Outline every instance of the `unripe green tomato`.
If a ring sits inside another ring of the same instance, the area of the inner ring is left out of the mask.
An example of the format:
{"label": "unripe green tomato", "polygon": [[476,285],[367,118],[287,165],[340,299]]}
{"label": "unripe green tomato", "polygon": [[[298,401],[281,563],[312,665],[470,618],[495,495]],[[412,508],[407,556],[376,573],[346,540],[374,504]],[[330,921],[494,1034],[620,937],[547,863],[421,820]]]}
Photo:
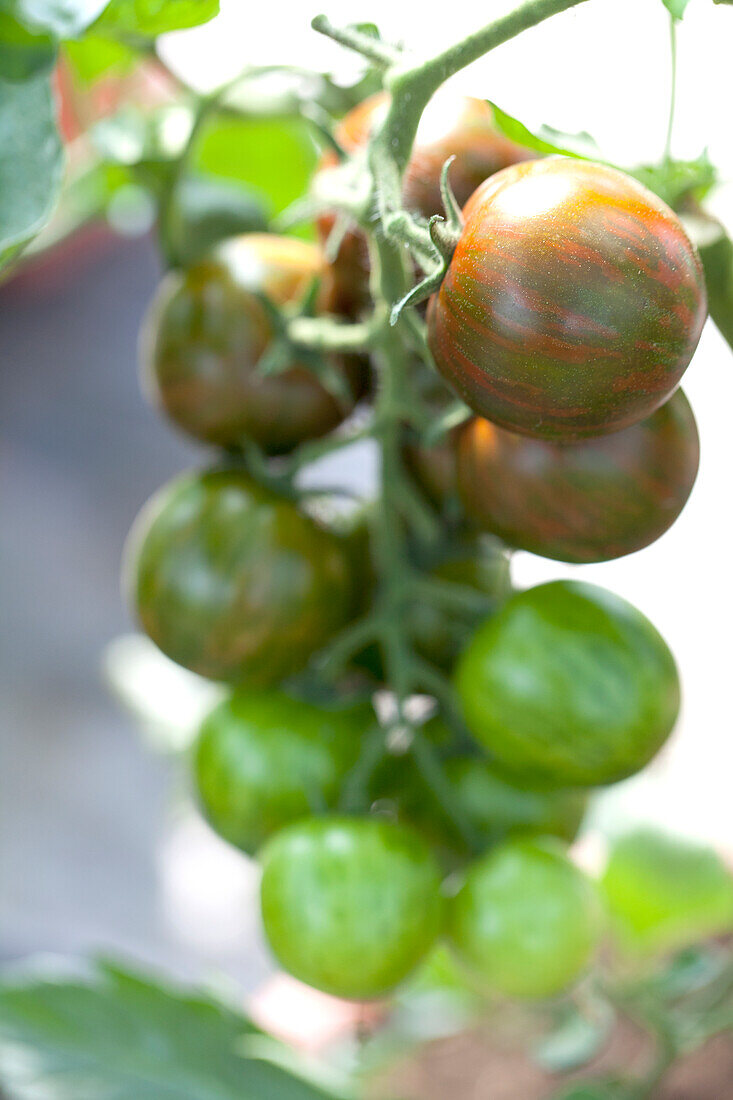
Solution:
{"label": "unripe green tomato", "polygon": [[674,658],[659,633],[636,608],[603,588],[579,582],[555,581],[515,594],[496,615],[478,628],[456,667],[456,689],[467,724],[476,738],[510,774],[560,786],[590,786],[613,783],[640,770],[664,744],[675,723],[680,705],[680,685]]}
{"label": "unripe green tomato", "polygon": [[536,437],[570,441],[617,431],[652,414],[671,395],[695,351],[706,315],[706,292],[700,260],[675,213],[637,181],[609,167],[562,156],[515,165],[489,179],[475,192],[464,209],[465,224],[440,290],[431,300],[428,311],[428,339],[438,370],[475,412],[509,430]]}
{"label": "unripe green tomato", "polygon": [[268,491],[240,470],[217,469],[183,476],[161,489],[141,512],[133,531],[126,569],[134,610],[143,629],[166,655],[183,666],[211,679],[262,687],[272,685],[303,669],[312,654],[349,620],[353,603],[353,579],[348,555],[340,539],[303,514],[291,502]]}
{"label": "unripe green tomato", "polygon": [[550,558],[572,562],[607,561],[641,549],[658,539],[677,519],[692,490],[699,464],[699,438],[693,413],[681,389],[647,419],[613,434],[564,445],[511,433],[481,418],[474,418],[461,429],[458,451],[458,487],[467,515],[479,527],[495,534],[513,546]]}
{"label": "unripe green tomato", "polygon": [[599,942],[601,930],[600,908],[594,885],[565,855],[560,844],[548,838],[513,840],[489,853],[468,868],[462,887],[447,905],[447,934],[460,960],[488,990],[513,998],[543,998],[558,994],[575,982],[589,965]]}
{"label": "unripe green tomato", "polygon": [[[486,178],[508,165],[533,158],[536,154],[504,136],[496,127],[492,107],[484,100],[442,90],[431,100],[422,116],[403,182],[403,199],[407,208],[426,217],[442,213],[440,178],[442,167],[450,156],[456,157],[450,169],[451,186],[461,207]],[[338,310],[355,313],[368,302],[369,255],[363,235],[350,230],[344,236],[332,266]],[[350,155],[363,149],[376,127],[384,120],[389,104],[389,94],[382,92],[369,97],[349,112],[337,126],[335,136],[342,148]],[[320,239],[325,242],[334,226],[334,216],[328,212],[318,219]],[[322,162],[321,168],[332,167],[336,161],[334,155],[327,155]]]}
{"label": "unripe green tomato", "polygon": [[381,997],[401,982],[429,952],[440,930],[442,915],[439,870],[425,843],[410,830],[379,818],[319,817],[297,822],[274,836],[263,849],[261,899],[264,930],[275,957],[288,972],[307,984],[333,995],[356,1000]]}
{"label": "unripe green tomato", "polygon": [[649,829],[640,829],[623,835],[613,844],[601,885],[619,944],[628,952],[636,954],[657,954],[682,949],[711,936],[733,933],[733,875],[713,849]]}
{"label": "unripe green tomato", "polygon": [[302,296],[314,279],[327,276],[320,250],[305,241],[265,234],[250,234],[231,239],[218,247],[213,254],[185,271],[166,274],[148,311],[141,338],[143,389],[180,429],[205,443],[233,447],[250,439],[270,454],[287,452],[301,442],[324,435],[346,418],[364,387],[364,367],[355,357],[332,357],[332,366],[342,373],[352,396],[347,402],[331,394],[311,370],[295,360],[287,371],[265,376],[257,368],[273,339],[273,326],[260,296],[265,295],[275,305],[282,306]]}
{"label": "unripe green tomato", "polygon": [[371,705],[325,708],[276,691],[236,691],[212,711],[202,724],[195,749],[194,768],[197,797],[206,818],[220,836],[252,855],[269,836],[285,825],[312,812],[317,807],[335,805],[343,778],[358,758],[361,740],[376,720]]}

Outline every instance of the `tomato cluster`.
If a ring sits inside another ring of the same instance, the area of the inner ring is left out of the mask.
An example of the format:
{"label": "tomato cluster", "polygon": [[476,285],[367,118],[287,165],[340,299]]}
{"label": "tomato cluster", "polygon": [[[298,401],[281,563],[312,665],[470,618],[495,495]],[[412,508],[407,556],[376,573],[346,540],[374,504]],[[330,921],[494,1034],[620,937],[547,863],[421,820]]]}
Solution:
{"label": "tomato cluster", "polygon": [[[604,561],[648,546],[673,523],[690,495],[700,450],[694,418],[683,392],[673,392],[694,351],[706,310],[700,262],[675,215],[636,182],[604,166],[563,158],[541,159],[500,135],[485,101],[443,97],[424,119],[404,181],[405,207],[426,217],[440,211],[440,170],[453,155],[452,181],[465,223],[443,282],[428,308],[427,340],[439,372],[473,413],[431,445],[405,422],[398,448],[403,475],[437,521],[438,538],[421,538],[405,524],[405,568],[421,578],[423,596],[404,601],[398,626],[426,677],[412,686],[430,693],[436,676],[447,681],[457,713],[442,713],[417,730],[381,729],[372,701],[377,689],[391,689],[389,646],[369,639],[354,647],[326,692],[323,653],[342,630],[381,608],[382,588],[372,527],[373,501],[345,529],[317,517],[282,470],[292,451],[335,430],[367,394],[368,363],[330,353],[320,367],[283,337],[278,318],[307,300],[320,312],[352,317],[368,305],[368,262],[362,233],[349,230],[330,263],[321,248],[292,239],[254,234],[225,242],[189,269],[166,275],[151,307],[141,344],[146,392],[180,430],[221,452],[209,470],[183,476],[162,490],[141,514],[131,540],[127,580],[140,625],[166,655],[202,676],[229,684],[232,692],[203,722],[194,753],[195,786],[203,814],[225,840],[261,860],[263,927],[276,957],[294,976],[332,994],[357,999],[383,996],[415,969],[442,936],[479,985],[506,996],[548,997],[572,983],[587,968],[602,934],[598,893],[564,851],[582,824],[589,788],[618,781],[645,766],[668,739],[680,706],[679,674],[666,643],[641,613],[603,588],[560,581],[513,592],[508,553],[515,547],[568,562]],[[343,119],[336,136],[346,153],[358,158],[388,106],[378,95]],[[437,419],[451,402],[445,385],[416,361],[410,382]],[[426,745],[443,778],[436,788],[414,745]],[[381,739],[381,759],[362,776],[375,731]],[[325,214],[318,227],[324,239],[333,230],[334,218]],[[357,813],[352,802],[355,780],[362,782]],[[278,351],[278,370],[264,369]]]}

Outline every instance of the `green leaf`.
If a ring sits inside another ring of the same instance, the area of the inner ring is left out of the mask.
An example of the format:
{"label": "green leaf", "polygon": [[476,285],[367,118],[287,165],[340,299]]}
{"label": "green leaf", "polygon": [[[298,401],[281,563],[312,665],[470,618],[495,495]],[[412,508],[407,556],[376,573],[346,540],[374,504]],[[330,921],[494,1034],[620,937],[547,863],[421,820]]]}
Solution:
{"label": "green leaf", "polygon": [[262,1047],[267,1041],[245,1017],[204,995],[188,994],[110,966],[100,966],[89,980],[38,980],[0,985],[0,1087],[16,1100],[114,1100],[325,1100],[330,1094],[269,1061],[243,1053],[248,1043]]}
{"label": "green leaf", "polygon": [[712,935],[733,931],[733,876],[712,849],[669,836],[650,829],[639,829],[623,836],[614,843],[602,881],[602,887],[619,943],[629,952],[655,954],[676,950]]}
{"label": "green leaf", "polygon": [[249,188],[237,182],[197,175],[186,178],[177,188],[176,211],[173,233],[169,235],[168,246],[171,251],[173,262],[186,267],[196,261],[221,240],[241,233],[266,231],[268,223],[262,204]]}
{"label": "green leaf", "polygon": [[577,134],[567,134],[547,126],[541,127],[537,133],[533,133],[522,123],[499,108],[495,103],[488,101],[493,111],[495,124],[500,131],[514,142],[544,155],[563,155],[583,159],[600,160],[599,153],[597,145],[591,136],[585,132]]}
{"label": "green leaf", "polygon": [[308,123],[299,117],[230,119],[222,116],[206,126],[195,156],[195,164],[204,173],[243,182],[260,195],[271,217],[285,209],[305,192],[316,162],[316,153]]}
{"label": "green leaf", "polygon": [[614,1014],[609,1005],[599,1002],[593,1005],[593,1014],[582,1012],[574,1005],[569,1005],[556,1028],[533,1048],[533,1059],[550,1072],[566,1072],[577,1068],[589,1062],[599,1051],[608,1038],[614,1019]]}
{"label": "green leaf", "polygon": [[662,2],[674,19],[678,20],[682,20],[690,0],[662,0]]}
{"label": "green leaf", "polygon": [[570,1086],[553,1095],[549,1100],[633,1100],[636,1095],[633,1090],[612,1079],[582,1082]]}
{"label": "green leaf", "polygon": [[71,38],[83,33],[86,29],[100,14],[108,0],[0,0],[0,7],[10,11],[29,28],[48,32],[60,38]]}
{"label": "green leaf", "polygon": [[62,146],[55,125],[55,113],[50,82],[47,77],[38,77],[20,84],[0,81],[0,258],[0,266],[21,249],[41,228],[51,214],[60,190],[63,166]]}
{"label": "green leaf", "polygon": [[0,8],[0,79],[10,81],[24,81],[50,72],[55,62],[57,50],[55,39],[51,35],[44,33],[37,33],[28,29],[13,16]]}
{"label": "green leaf", "polygon": [[63,52],[69,69],[76,84],[82,88],[90,86],[101,77],[109,75],[122,75],[132,70],[140,58],[140,53],[128,44],[98,35],[89,34],[78,40],[71,40],[64,43]]}
{"label": "green leaf", "polygon": [[633,169],[629,173],[655,193],[675,209],[686,199],[692,197],[699,201],[710,191],[717,181],[717,173],[706,151],[698,159],[690,161],[671,160],[654,165],[643,166]]}
{"label": "green leaf", "polygon": [[198,25],[211,19],[219,12],[219,0],[111,0],[95,24],[94,30],[102,33],[125,34],[153,37],[170,31]]}
{"label": "green leaf", "polygon": [[701,213],[684,219],[686,228],[697,245],[704,268],[708,295],[709,312],[714,322],[733,350],[733,243],[722,225],[716,219]]}

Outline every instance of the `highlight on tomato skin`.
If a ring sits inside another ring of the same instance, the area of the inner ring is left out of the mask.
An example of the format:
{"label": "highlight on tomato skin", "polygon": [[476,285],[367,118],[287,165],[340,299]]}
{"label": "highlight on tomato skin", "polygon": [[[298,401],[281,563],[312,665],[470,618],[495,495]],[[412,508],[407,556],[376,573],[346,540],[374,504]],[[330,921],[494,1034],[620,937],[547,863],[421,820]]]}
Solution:
{"label": "highlight on tomato skin", "polygon": [[441,872],[424,841],[409,828],[375,817],[324,816],[309,818],[285,828],[269,841],[259,856],[262,864],[261,903],[264,931],[274,955],[290,974],[315,988],[346,999],[367,1000],[383,996],[405,979],[430,952],[442,927]]}
{"label": "highlight on tomato skin", "polygon": [[181,476],[159,490],[140,513],[129,536],[125,556],[124,573],[133,611],[143,630],[166,655],[180,665],[213,680],[257,687],[274,685],[302,670],[314,653],[352,616],[354,579],[347,548],[339,537],[315,523],[291,502],[252,480],[242,469],[219,468]]}
{"label": "highlight on tomato skin", "polygon": [[186,271],[171,271],[164,277],[149,308],[140,341],[142,384],[147,396],[182,432],[212,446],[235,446],[251,439],[269,454],[288,452],[301,442],[327,434],[346,418],[365,386],[365,366],[356,356],[332,356],[332,365],[343,374],[351,393],[350,402],[335,397],[306,365],[295,360],[286,371],[267,377],[258,372],[258,364],[274,338],[272,322],[259,296],[264,293],[276,307],[296,301],[316,278],[324,280],[324,304],[328,306],[328,272],[319,248],[298,239],[253,233],[230,239]]}
{"label": "highlight on tomato skin", "polygon": [[[403,194],[407,208],[426,217],[441,213],[440,174],[448,157],[455,157],[451,170],[451,185],[461,206],[485,179],[509,165],[536,157],[534,152],[514,142],[501,133],[495,124],[491,105],[484,100],[442,90],[433,97],[422,116],[412,154],[404,175]],[[368,304],[369,263],[365,238],[358,231],[347,231],[331,266],[334,278],[336,308],[346,313],[355,313]],[[372,132],[385,117],[389,104],[389,93],[381,92],[368,98],[351,110],[336,127],[335,137],[345,152],[352,154],[364,148]],[[321,242],[326,242],[334,226],[334,215],[326,213],[319,217],[317,224]],[[321,169],[333,166],[336,162],[335,154],[326,154],[321,161]]]}
{"label": "highlight on tomato skin", "polygon": [[459,891],[447,904],[447,938],[460,963],[466,967],[473,982],[505,997],[539,999],[556,995],[574,984],[590,965],[599,944],[603,928],[599,900],[594,885],[566,856],[561,844],[551,838],[513,840],[490,851],[468,868]]}
{"label": "highlight on tomato skin", "polygon": [[431,298],[428,309],[428,341],[437,367],[448,383],[476,413],[509,430],[539,438],[572,441],[620,430],[652,414],[671,395],[693,356],[706,316],[706,293],[702,267],[696,251],[675,213],[636,180],[603,165],[560,156],[513,165],[483,183],[464,207],[465,224],[440,290]]}
{"label": "highlight on tomato skin", "polygon": [[683,392],[678,389],[669,401],[648,418],[618,432],[566,445],[511,433],[482,418],[474,418],[461,427],[456,443],[458,492],[468,517],[480,528],[496,534],[510,545],[548,558],[575,563],[608,561],[647,547],[667,531],[678,518],[690,495],[698,473],[700,448],[695,417]]}
{"label": "highlight on tomato skin", "polygon": [[513,782],[564,787],[590,787],[610,784],[635,774],[659,752],[674,728],[680,709],[680,683],[676,662],[666,643],[648,619],[627,601],[594,584],[555,580],[514,594],[495,615],[479,626],[458,661],[454,676],[457,695],[468,729]]}

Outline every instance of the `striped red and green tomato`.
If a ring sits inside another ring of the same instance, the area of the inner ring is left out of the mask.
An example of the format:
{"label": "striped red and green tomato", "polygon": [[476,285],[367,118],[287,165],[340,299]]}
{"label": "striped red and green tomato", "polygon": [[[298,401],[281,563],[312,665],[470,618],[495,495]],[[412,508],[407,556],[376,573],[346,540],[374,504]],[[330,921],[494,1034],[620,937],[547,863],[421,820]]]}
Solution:
{"label": "striped red and green tomato", "polygon": [[706,296],[701,261],[676,215],[658,198],[626,174],[602,165],[559,156],[510,166],[481,185],[464,208],[465,225],[439,292],[431,299],[428,312],[429,343],[439,371],[475,412],[510,430],[536,437],[569,441],[619,430],[652,414],[673,392],[695,351],[706,315]]}
{"label": "striped red and green tomato", "polygon": [[507,431],[482,418],[474,418],[461,429],[457,445],[457,477],[459,493],[467,515],[478,527],[494,533],[511,545],[553,559],[577,563],[605,561],[642,549],[660,537],[676,521],[692,490],[699,464],[699,439],[694,415],[681,389],[663,407],[647,418],[623,430],[570,445],[529,438]]}

